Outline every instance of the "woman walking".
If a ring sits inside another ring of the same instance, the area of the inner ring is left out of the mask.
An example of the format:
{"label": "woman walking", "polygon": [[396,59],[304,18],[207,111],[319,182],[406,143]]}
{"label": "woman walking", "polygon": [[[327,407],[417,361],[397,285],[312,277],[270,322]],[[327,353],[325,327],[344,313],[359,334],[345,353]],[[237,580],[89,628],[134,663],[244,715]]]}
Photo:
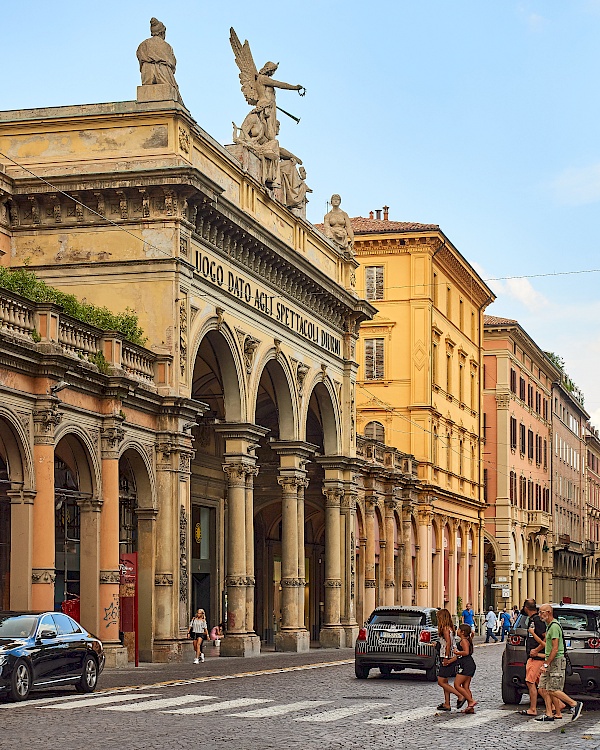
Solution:
{"label": "woman walking", "polygon": [[193,639],[193,644],[196,657],[194,663],[204,662],[205,658],[203,651],[203,646],[204,642],[208,637],[208,629],[205,612],[203,609],[198,609],[189,626],[189,637]]}
{"label": "woman walking", "polygon": [[[467,702],[467,708],[461,712],[469,715],[475,713],[474,708],[477,703],[473,698],[470,688],[470,684],[476,670],[476,666],[473,656],[473,634],[469,626],[461,625],[459,629],[460,642],[459,646],[455,651],[458,661],[458,673],[453,684],[463,695]],[[463,706],[464,702],[458,701],[457,707]]]}
{"label": "woman walking", "polygon": [[447,609],[442,609],[437,612],[437,617],[439,653],[441,664],[438,674],[438,685],[444,690],[444,702],[436,708],[441,711],[451,711],[450,696],[452,694],[456,695],[458,700],[457,707],[463,706],[466,699],[465,695],[448,682],[448,678],[455,676],[455,666],[456,658],[454,653],[455,649],[455,641],[454,628],[451,615]]}

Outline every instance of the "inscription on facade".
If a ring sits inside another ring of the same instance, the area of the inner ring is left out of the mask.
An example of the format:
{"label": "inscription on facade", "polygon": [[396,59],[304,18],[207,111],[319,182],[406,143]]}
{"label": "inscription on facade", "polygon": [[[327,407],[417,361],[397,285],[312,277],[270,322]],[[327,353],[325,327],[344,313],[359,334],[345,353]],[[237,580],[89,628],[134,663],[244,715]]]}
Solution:
{"label": "inscription on facade", "polygon": [[292,308],[283,303],[274,301],[278,295],[270,295],[254,283],[250,282],[244,277],[225,270],[222,264],[205,253],[197,250],[195,256],[195,265],[198,272],[203,278],[264,313],[300,335],[334,355],[341,356],[341,339],[330,333],[314,321],[297,312]]}

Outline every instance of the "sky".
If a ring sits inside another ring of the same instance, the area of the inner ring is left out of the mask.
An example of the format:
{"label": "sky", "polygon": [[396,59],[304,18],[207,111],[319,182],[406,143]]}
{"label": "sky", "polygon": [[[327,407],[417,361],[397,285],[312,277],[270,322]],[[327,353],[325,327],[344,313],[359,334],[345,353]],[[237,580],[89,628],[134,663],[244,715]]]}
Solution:
{"label": "sky", "polygon": [[4,77],[0,108],[11,109],[116,101],[135,99],[139,76],[135,48],[148,34],[151,15],[164,22],[178,61],[176,76],[184,101],[199,125],[222,143],[231,142],[232,120],[240,125],[247,111],[229,41],[229,27],[234,26],[241,40],[248,39],[258,68],[270,59],[280,63],[277,79],[307,87],[306,97],[285,91],[278,93],[278,104],[302,119],[300,125],[283,116],[279,143],[303,159],[312,193],[308,209],[309,221],[321,222],[331,193],[341,193],[342,207],[353,217],[389,205],[391,220],[437,223],[498,296],[487,313],[516,319],[541,348],[562,355],[569,375],[585,393],[585,407],[600,427],[600,273],[573,273],[600,268],[600,234],[596,225],[600,204],[600,0],[380,0],[374,5],[356,0],[284,0],[266,5],[230,0],[225,3],[106,0],[100,4],[63,0],[59,5],[33,0],[2,5]]}

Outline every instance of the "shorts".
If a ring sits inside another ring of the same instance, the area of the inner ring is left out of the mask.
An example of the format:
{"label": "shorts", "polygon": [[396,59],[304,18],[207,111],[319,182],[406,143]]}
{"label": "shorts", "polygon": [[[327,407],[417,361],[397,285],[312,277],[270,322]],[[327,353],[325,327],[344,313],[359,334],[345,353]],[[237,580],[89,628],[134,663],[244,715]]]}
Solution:
{"label": "shorts", "polygon": [[442,665],[439,667],[438,676],[444,678],[451,678],[455,676],[456,672],[456,662],[454,662],[446,667]]}
{"label": "shorts", "polygon": [[544,689],[550,691],[562,691],[564,687],[566,668],[566,660],[564,656],[557,656],[551,663],[547,670],[541,673],[539,684],[540,689]]}
{"label": "shorts", "polygon": [[466,656],[459,659],[458,674],[467,677],[473,677],[476,671],[476,665],[474,660],[472,656]]}
{"label": "shorts", "polygon": [[192,632],[190,637],[194,640],[195,640],[201,639],[206,641],[207,637],[206,633],[196,633]]}
{"label": "shorts", "polygon": [[526,664],[526,675],[525,679],[527,683],[538,684],[540,680],[541,670],[542,666],[544,662],[542,659],[533,658],[529,658]]}

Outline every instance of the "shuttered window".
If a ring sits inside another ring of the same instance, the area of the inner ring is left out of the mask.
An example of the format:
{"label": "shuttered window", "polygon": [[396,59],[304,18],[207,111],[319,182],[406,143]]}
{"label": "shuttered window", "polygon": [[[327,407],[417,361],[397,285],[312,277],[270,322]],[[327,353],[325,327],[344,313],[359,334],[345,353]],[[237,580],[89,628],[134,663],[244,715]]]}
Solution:
{"label": "shuttered window", "polygon": [[365,379],[370,380],[376,380],[383,379],[384,375],[384,338],[374,338],[372,339],[365,339]]}
{"label": "shuttered window", "polygon": [[384,425],[379,422],[375,421],[371,421],[365,426],[364,433],[365,437],[381,442],[385,442],[385,430]]}
{"label": "shuttered window", "polygon": [[371,301],[374,300],[382,300],[384,296],[384,266],[369,266],[365,268],[365,285],[366,299]]}

